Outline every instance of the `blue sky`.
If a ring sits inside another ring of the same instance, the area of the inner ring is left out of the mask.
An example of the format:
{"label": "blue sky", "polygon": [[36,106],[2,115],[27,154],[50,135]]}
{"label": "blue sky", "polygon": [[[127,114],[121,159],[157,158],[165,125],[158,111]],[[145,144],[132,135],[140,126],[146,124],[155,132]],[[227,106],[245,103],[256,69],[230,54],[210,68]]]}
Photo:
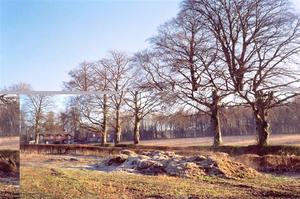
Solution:
{"label": "blue sky", "polygon": [[[75,67],[81,62],[86,61],[94,61],[99,59],[104,56],[108,50],[116,49],[132,53],[147,47],[147,39],[155,34],[158,26],[176,16],[179,9],[180,0],[0,0],[0,88],[19,82],[23,82],[30,83],[35,90],[62,90],[62,82],[68,79],[68,72]],[[296,9],[300,10],[300,0],[293,0]]]}
{"label": "blue sky", "polygon": [[67,80],[69,71],[78,65],[81,61],[94,61],[106,55],[107,51],[114,49],[125,51],[131,53],[144,49],[147,45],[147,39],[155,34],[158,26],[176,16],[179,9],[180,1],[176,0],[95,0],[91,1],[77,0],[56,0],[52,1],[48,0],[25,0],[21,1],[15,0],[0,0],[0,87],[7,86],[14,83],[23,82],[30,83],[35,90],[61,90],[63,81]]}

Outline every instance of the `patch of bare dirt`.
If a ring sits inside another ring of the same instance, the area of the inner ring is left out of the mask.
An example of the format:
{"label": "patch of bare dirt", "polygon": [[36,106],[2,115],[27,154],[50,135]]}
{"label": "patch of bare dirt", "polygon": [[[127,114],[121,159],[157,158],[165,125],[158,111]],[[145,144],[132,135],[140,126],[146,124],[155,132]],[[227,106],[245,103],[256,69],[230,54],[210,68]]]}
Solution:
{"label": "patch of bare dirt", "polygon": [[[4,169],[9,171],[9,173],[2,172],[4,171],[2,169],[0,172],[0,198],[3,199],[15,199],[20,198],[19,189],[19,172],[14,170],[16,169],[14,168],[10,168],[9,166],[9,170],[6,165],[4,168]],[[1,164],[1,168],[2,167],[7,164]]]}
{"label": "patch of bare dirt", "polygon": [[243,155],[235,157],[236,160],[242,163],[252,167],[258,170],[264,172],[279,173],[300,173],[300,156],[290,155],[292,156],[286,155],[268,155],[260,156],[252,154],[246,154],[248,155]]}
{"label": "patch of bare dirt", "polygon": [[94,164],[102,160],[102,158],[95,156],[84,156],[64,155],[45,155],[37,154],[21,153],[21,166],[24,167],[45,167],[66,168],[88,168],[90,164]]}
{"label": "patch of bare dirt", "polygon": [[16,165],[15,166],[14,162],[10,162],[5,160],[0,160],[0,178],[14,177],[18,177],[18,169]]}
{"label": "patch of bare dirt", "polygon": [[216,176],[228,178],[252,178],[260,175],[257,171],[241,163],[233,161],[227,154],[219,153],[212,155],[205,155],[183,156],[173,153],[175,152],[159,151],[154,151],[144,152],[140,154],[136,154],[135,152],[128,150],[123,150],[120,155],[113,156],[95,165],[95,168],[99,170],[110,171],[123,171],[133,173],[138,173],[148,175],[154,175],[163,174],[171,176],[184,177],[191,178],[199,176]]}
{"label": "patch of bare dirt", "polygon": [[1,188],[0,186],[0,198],[3,199],[19,199],[20,197],[19,190],[18,186],[14,185],[12,185],[0,184]]}
{"label": "patch of bare dirt", "polygon": [[3,150],[5,151],[0,151],[0,178],[19,178],[19,163],[20,161],[19,156],[19,152],[17,151],[7,151]]}
{"label": "patch of bare dirt", "polygon": [[20,198],[19,191],[19,165],[20,161],[19,157],[19,153],[18,151],[6,150],[0,150],[0,198],[6,199],[15,198]]}

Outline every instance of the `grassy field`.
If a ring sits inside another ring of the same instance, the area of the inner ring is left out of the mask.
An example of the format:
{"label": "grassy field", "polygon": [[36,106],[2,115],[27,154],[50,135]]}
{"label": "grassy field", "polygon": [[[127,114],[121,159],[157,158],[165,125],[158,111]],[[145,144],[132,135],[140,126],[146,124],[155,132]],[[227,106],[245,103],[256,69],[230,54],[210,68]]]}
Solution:
{"label": "grassy field", "polygon": [[[225,146],[217,148],[210,148],[211,138],[197,138],[142,141],[141,146],[125,145],[117,147],[100,147],[88,145],[63,145],[59,146],[53,145],[43,145],[39,146],[29,145],[30,150],[23,147],[24,153],[21,153],[21,198],[49,198],[66,199],[77,198],[92,199],[96,198],[103,199],[138,199],[142,198],[149,199],[225,198],[300,198],[300,177],[299,173],[281,173],[263,174],[253,178],[226,178],[206,176],[198,176],[195,178],[182,178],[163,175],[154,176],[128,173],[124,172],[107,172],[96,170],[90,166],[102,161],[111,154],[116,154],[125,149],[135,150],[138,153],[147,150],[173,150],[177,153],[188,154],[199,154],[221,152],[225,152],[235,157],[237,161],[243,160],[251,165],[254,157],[257,165],[266,164],[265,166],[274,165],[290,165],[291,158],[287,157],[299,158],[300,135],[272,135],[271,140],[272,146],[265,147],[258,151],[255,146],[245,146],[256,142],[254,136],[243,137],[237,136],[224,137]],[[98,150],[95,157],[89,153],[84,153],[85,150]],[[49,155],[49,148],[62,149],[52,151],[56,154]],[[73,151],[83,151],[78,155],[71,155]],[[260,159],[261,155],[268,155],[269,159]],[[249,156],[248,153],[260,155]],[[35,153],[39,150],[42,154]],[[284,147],[279,145],[284,143]],[[68,154],[64,153],[68,150]],[[263,168],[261,171],[265,172]]]}
{"label": "grassy field", "polygon": [[17,136],[13,136],[15,137],[0,137],[0,150],[6,150],[4,149],[15,150],[19,150],[20,146],[19,148],[20,144],[19,145],[20,138]]}
{"label": "grassy field", "polygon": [[195,198],[300,198],[300,179],[288,177],[277,177],[267,174],[251,179],[232,179],[215,177],[201,176],[194,179],[173,177],[163,175],[153,176],[125,173],[127,172],[106,172],[88,169],[88,165],[102,161],[104,157],[85,156],[22,154],[21,159],[21,198],[48,198],[67,199],[79,198],[92,199],[96,198],[107,199],[120,199],[118,198],[131,199],[145,198],[152,199],[172,199]]}
{"label": "grassy field", "polygon": [[[169,139],[149,140],[141,141],[141,145],[158,146],[197,146],[201,146],[212,145],[213,138],[211,137],[201,137],[197,138],[187,138]],[[270,145],[295,145],[300,146],[300,134],[281,134],[279,135],[271,135],[270,138]],[[223,136],[223,139],[224,145],[231,145],[244,146],[256,144],[256,136],[250,135],[252,136]],[[130,143],[132,142],[125,142],[125,144]]]}
{"label": "grassy field", "polygon": [[83,198],[88,199],[99,198],[103,199],[132,198],[179,198],[186,198],[194,196],[200,198],[260,198],[265,197],[272,198],[276,197],[287,198],[300,198],[300,182],[299,180],[267,176],[255,179],[237,180],[224,179],[209,177],[205,177],[197,179],[181,179],[173,177],[161,176],[146,176],[122,173],[107,173],[95,171],[68,169],[56,168],[58,169],[25,167],[21,169],[21,198],[59,198],[64,199]]}

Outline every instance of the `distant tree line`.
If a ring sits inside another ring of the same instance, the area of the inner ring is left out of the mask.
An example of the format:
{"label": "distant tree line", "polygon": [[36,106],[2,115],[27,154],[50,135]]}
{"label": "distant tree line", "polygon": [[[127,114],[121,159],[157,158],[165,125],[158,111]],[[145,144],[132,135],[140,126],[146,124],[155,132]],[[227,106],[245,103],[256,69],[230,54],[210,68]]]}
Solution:
{"label": "distant tree line", "polygon": [[[191,114],[187,111],[177,111],[174,113],[166,115],[164,112],[158,111],[151,114],[141,120],[139,130],[140,132],[140,140],[164,139],[173,138],[182,138],[203,137],[212,136],[212,132],[210,128],[210,117],[202,112]],[[94,132],[80,126],[80,111],[75,107],[69,108],[66,112],[57,113],[51,112],[53,111],[46,112],[41,122],[40,134],[48,134],[72,133],[76,142],[84,142],[89,133]],[[223,136],[233,136],[256,135],[255,120],[250,107],[240,106],[234,106],[221,109],[220,119],[222,124],[221,129]],[[272,128],[271,130],[273,134],[299,134],[300,124],[300,100],[296,97],[294,100],[284,106],[276,107],[270,114],[270,124]],[[122,116],[122,125],[121,140],[126,141],[130,141],[134,139],[134,118],[131,114]],[[25,130],[26,124],[22,124],[23,139],[28,140],[34,139],[34,126],[29,124]],[[114,134],[114,129],[109,125],[107,132],[112,138]]]}
{"label": "distant tree line", "polygon": [[19,134],[19,120],[20,116],[19,99],[17,96],[7,95],[2,95],[0,101],[0,136],[18,136]]}
{"label": "distant tree line", "polygon": [[[141,139],[144,140],[171,138],[182,138],[201,137],[212,136],[209,123],[210,119],[207,115],[200,113],[191,115],[185,112],[177,112],[173,114],[166,116],[162,114],[149,117],[142,121],[141,126]],[[221,110],[221,114],[220,118],[222,123],[221,130],[224,136],[233,136],[256,135],[255,120],[250,107],[228,107],[228,108]],[[299,134],[300,122],[300,100],[296,100],[287,105],[275,108],[270,115],[270,123],[272,134]],[[131,118],[128,118],[128,121],[125,126],[123,134],[123,139],[128,141],[133,139]]]}

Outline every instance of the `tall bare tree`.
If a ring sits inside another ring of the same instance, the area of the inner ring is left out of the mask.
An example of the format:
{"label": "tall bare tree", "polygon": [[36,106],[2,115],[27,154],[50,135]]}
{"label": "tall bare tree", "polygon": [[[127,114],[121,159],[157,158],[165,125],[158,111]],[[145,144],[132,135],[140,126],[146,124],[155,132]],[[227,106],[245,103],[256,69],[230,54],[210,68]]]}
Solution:
{"label": "tall bare tree", "polygon": [[115,131],[115,138],[114,140],[115,144],[119,144],[121,140],[121,109],[124,104],[124,98],[126,94],[130,84],[133,76],[130,65],[130,59],[125,53],[117,51],[110,51],[108,57],[102,60],[101,63],[108,71],[108,89],[116,93],[111,96],[112,106],[115,115],[114,117],[114,121],[113,127]]}
{"label": "tall bare tree", "polygon": [[138,54],[133,58],[133,62],[132,66],[137,70],[132,74],[134,74],[128,95],[125,99],[126,104],[130,107],[129,111],[133,113],[132,114],[134,119],[133,140],[134,144],[139,144],[140,140],[140,128],[141,122],[146,116],[150,114],[158,111],[162,103],[163,99],[163,94],[157,91],[147,79],[147,75],[146,71],[142,70],[141,61]]}
{"label": "tall bare tree", "polygon": [[[102,91],[106,92],[109,91],[109,75],[108,70],[105,65],[105,64],[102,63],[102,60],[101,60],[97,62],[94,68],[94,72],[95,74],[94,79],[96,90]],[[99,99],[101,103],[102,113],[102,124],[101,122],[102,130],[102,144],[103,146],[107,144],[108,123],[109,117],[109,104],[110,106],[109,99],[110,95],[106,93],[104,93],[102,97],[102,98]]]}
{"label": "tall bare tree", "polygon": [[20,114],[19,103],[19,97],[16,95],[6,95],[4,96],[3,97],[3,101],[0,100],[0,136],[14,136],[19,135]]}
{"label": "tall bare tree", "polygon": [[295,83],[300,81],[299,72],[299,67],[296,60],[300,50],[300,27],[299,16],[294,13],[288,0],[251,0],[247,1],[241,0],[222,0],[218,1],[208,0],[186,0],[183,5],[183,9],[191,10],[195,12],[198,17],[198,21],[204,25],[204,29],[209,32],[220,47],[219,57],[221,58],[229,73],[231,81],[235,88],[235,91],[252,107],[256,123],[256,127],[258,135],[258,145],[267,145],[270,133],[270,126],[268,118],[269,110],[297,95],[283,91],[296,85]]}
{"label": "tall bare tree", "polygon": [[[81,116],[80,123],[81,127],[93,132],[98,133],[102,135],[102,145],[106,145],[107,141],[107,137],[108,103],[108,94],[100,94],[98,95],[88,95],[76,97],[73,100],[73,105],[78,106],[82,117]],[[89,63],[85,62],[81,64],[78,68],[74,70],[69,73],[71,78],[70,82],[65,82],[65,88],[69,90],[90,91],[107,91],[108,87],[108,75],[107,68],[102,66],[102,60],[94,63]]]}
{"label": "tall bare tree", "polygon": [[24,109],[26,113],[29,117],[29,121],[30,121],[33,127],[35,139],[35,144],[39,144],[39,136],[41,132],[42,129],[46,111],[53,106],[53,101],[52,101],[50,96],[43,95],[37,94],[39,95],[31,95],[26,97],[24,103]]}
{"label": "tall bare tree", "polygon": [[222,100],[227,96],[230,85],[227,84],[227,79],[226,72],[218,60],[217,54],[218,52],[218,46],[202,28],[203,24],[199,22],[197,15],[194,10],[182,10],[176,18],[160,28],[158,36],[152,39],[154,46],[155,56],[161,59],[157,62],[148,64],[145,68],[151,75],[152,79],[158,86],[163,82],[169,86],[170,92],[172,92],[185,104],[211,116],[211,131],[214,136],[214,145],[218,145],[222,144],[220,121],[220,108],[222,105]]}

